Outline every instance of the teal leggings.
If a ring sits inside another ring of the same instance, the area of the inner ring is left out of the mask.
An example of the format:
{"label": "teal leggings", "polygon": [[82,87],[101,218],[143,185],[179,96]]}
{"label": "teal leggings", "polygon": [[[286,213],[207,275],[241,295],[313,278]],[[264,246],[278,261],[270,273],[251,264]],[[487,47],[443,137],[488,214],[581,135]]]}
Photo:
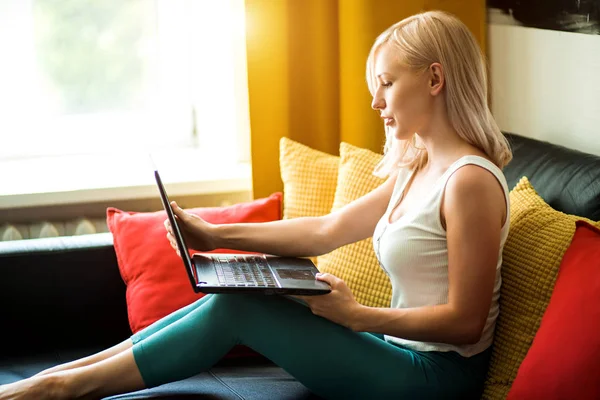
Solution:
{"label": "teal leggings", "polygon": [[489,357],[489,350],[467,359],[454,352],[420,352],[407,349],[387,342],[380,336],[368,333],[358,333],[313,314],[307,306],[291,299],[277,296],[230,294],[207,295],[194,303],[171,314],[132,336],[134,357],[147,388],[189,377],[208,369],[220,360],[235,344],[245,345],[260,353],[284,369],[316,394],[327,399],[466,399],[480,397]]}

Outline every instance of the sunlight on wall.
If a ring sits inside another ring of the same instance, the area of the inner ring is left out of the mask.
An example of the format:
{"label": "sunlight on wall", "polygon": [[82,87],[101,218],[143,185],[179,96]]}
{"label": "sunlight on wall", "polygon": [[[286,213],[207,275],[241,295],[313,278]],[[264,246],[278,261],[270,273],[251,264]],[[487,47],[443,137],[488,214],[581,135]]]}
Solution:
{"label": "sunlight on wall", "polygon": [[586,152],[600,155],[600,52],[600,35],[563,32],[497,24],[489,24],[489,45],[491,69],[492,101],[493,112],[501,129],[507,131],[547,141]]}

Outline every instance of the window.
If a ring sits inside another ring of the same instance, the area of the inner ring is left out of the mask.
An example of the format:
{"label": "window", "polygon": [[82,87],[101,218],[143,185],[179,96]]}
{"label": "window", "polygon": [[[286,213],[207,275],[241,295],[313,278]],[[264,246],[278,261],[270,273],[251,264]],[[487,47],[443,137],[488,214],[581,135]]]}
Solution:
{"label": "window", "polygon": [[0,69],[0,162],[31,161],[28,165],[50,165],[58,155],[64,164],[68,156],[98,161],[105,154],[122,154],[124,163],[144,154],[153,153],[159,158],[166,153],[197,151],[208,157],[235,162],[249,160],[249,133],[243,0],[89,0],[67,1],[33,0],[5,0],[0,3],[0,48],[3,60]]}

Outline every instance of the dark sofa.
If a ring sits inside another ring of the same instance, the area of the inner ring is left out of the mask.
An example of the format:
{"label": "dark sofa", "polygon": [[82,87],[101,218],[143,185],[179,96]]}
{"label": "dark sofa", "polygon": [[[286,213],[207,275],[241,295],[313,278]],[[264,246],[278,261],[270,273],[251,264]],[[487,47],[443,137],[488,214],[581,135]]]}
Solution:
{"label": "dark sofa", "polygon": [[[110,233],[93,235],[4,242],[0,242],[0,318],[4,339],[0,341],[0,385],[30,376],[47,367],[89,354],[122,341],[130,335],[125,300],[125,286],[120,276]],[[600,219],[600,157],[587,154],[512,134],[506,134],[514,150],[514,159],[504,170],[511,189],[522,176],[527,176],[543,198],[553,207],[566,213],[584,216],[596,221]],[[152,389],[115,397],[119,399],[159,398],[164,399],[202,398],[209,399],[317,399],[305,387],[280,368],[261,357],[239,359],[225,359],[209,371],[188,379]]]}

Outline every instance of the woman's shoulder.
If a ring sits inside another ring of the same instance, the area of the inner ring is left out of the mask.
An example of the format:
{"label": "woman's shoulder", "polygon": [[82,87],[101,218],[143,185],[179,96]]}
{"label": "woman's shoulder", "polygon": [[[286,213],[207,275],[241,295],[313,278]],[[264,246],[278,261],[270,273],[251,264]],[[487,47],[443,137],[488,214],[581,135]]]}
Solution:
{"label": "woman's shoulder", "polygon": [[504,192],[508,189],[504,174],[500,168],[484,155],[478,154],[464,154],[457,159],[449,168],[448,186],[456,190],[464,190],[466,191],[494,189],[500,185]]}
{"label": "woman's shoulder", "polygon": [[470,213],[475,212],[476,208],[486,213],[497,212],[501,215],[503,222],[506,218],[507,210],[508,187],[502,171],[492,162],[488,158],[472,155],[467,155],[459,159],[459,165],[448,179],[444,195],[445,197],[445,206],[450,208],[456,212],[460,209],[468,209]]}
{"label": "woman's shoulder", "polygon": [[496,165],[488,155],[480,149],[473,146],[468,146],[460,153],[456,157],[448,168],[448,172],[452,175],[467,175],[472,177],[470,178],[484,178],[485,180],[486,173],[479,173],[481,169],[489,171],[487,174],[495,177],[503,187],[506,182],[502,169]]}

